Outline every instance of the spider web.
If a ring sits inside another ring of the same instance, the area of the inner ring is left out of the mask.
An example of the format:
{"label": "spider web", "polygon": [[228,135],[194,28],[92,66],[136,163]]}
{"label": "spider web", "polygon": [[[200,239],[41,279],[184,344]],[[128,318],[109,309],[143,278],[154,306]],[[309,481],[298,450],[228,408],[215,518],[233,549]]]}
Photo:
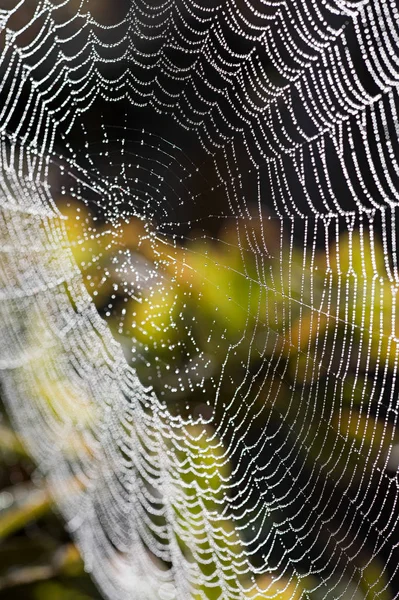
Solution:
{"label": "spider web", "polygon": [[398,596],[398,487],[397,378],[399,347],[396,301],[399,287],[397,262],[399,10],[396,0],[328,1],[185,1],[113,3],[107,1],[3,0],[0,5],[1,314],[0,363],[4,397],[14,421],[52,491],[90,571],[106,597],[111,599],[390,598]]}

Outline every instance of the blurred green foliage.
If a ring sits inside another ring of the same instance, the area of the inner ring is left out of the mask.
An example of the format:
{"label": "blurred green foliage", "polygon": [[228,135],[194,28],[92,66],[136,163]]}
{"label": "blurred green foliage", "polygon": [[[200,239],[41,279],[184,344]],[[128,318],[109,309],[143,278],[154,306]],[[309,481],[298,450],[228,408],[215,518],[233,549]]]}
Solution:
{"label": "blurred green foliage", "polygon": [[[108,227],[94,223],[90,212],[70,201],[63,208],[72,252],[81,269],[88,290],[144,382],[150,383],[176,414],[207,418],[213,411],[215,427],[227,416],[242,410],[242,398],[236,392],[246,372],[252,372],[252,388],[246,392],[252,416],[260,429],[270,420],[284,415],[291,434],[305,461],[318,467],[344,488],[357,485],[360,478],[385,460],[390,446],[399,440],[394,426],[368,411],[373,385],[369,373],[383,363],[392,369],[398,352],[391,330],[396,298],[384,274],[384,259],[381,244],[355,231],[352,237],[343,234],[326,258],[326,251],[318,249],[310,265],[302,250],[287,244],[288,252],[279,253],[280,228],[271,221],[248,223],[222,232],[219,242],[194,237],[185,247],[172,246],[151,232],[143,221],[137,220]],[[0,525],[0,588],[3,598],[31,598],[35,600],[92,600],[100,597],[85,574],[80,559],[51,508],[51,498],[28,482],[34,468],[5,421],[2,438],[2,481]],[[185,494],[174,507],[179,528],[176,534],[180,546],[190,558],[190,536],[196,535],[202,558],[200,568],[208,583],[197,591],[197,598],[218,599],[220,592],[215,547],[226,579],[232,581],[240,567],[240,536],[225,511],[224,483],[232,470],[210,425],[188,427],[189,438],[196,441],[190,452],[196,456],[194,470],[183,469],[187,458],[184,447],[180,449],[181,477]],[[248,590],[246,597],[256,600],[265,597],[283,599],[303,597],[305,587],[317,587],[314,581],[282,575],[276,580],[262,574],[254,583],[247,580],[245,571],[236,583]],[[356,594],[347,581],[348,597],[391,599],[379,558],[373,558],[359,539],[362,550],[354,560],[359,585]],[[314,418],[302,394],[332,369],[339,370],[341,335],[364,349],[334,385],[320,389],[325,418]],[[52,413],[68,410],[81,424],[95,421],[96,416],[79,404],[78,391],[67,381],[57,381],[39,391]],[[139,295],[126,301],[126,283],[112,266],[120,248],[141,259],[145,272]],[[267,236],[270,255],[256,251],[260,236]],[[213,534],[204,535],[203,514],[214,523]],[[332,290],[327,312],[322,299],[327,282]],[[216,404],[208,400],[215,396],[215,381],[223,370]],[[16,489],[22,484],[26,498],[18,503]],[[80,448],[82,438],[70,442]],[[272,365],[271,376],[264,365]],[[12,473],[18,473],[18,482],[14,481]]]}

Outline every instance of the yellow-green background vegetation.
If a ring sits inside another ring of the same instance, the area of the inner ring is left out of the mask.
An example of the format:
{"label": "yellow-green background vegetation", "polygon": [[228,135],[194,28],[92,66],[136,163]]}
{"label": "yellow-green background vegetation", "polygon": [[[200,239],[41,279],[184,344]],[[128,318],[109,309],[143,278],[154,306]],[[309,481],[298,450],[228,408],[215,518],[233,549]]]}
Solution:
{"label": "yellow-green background vegetation", "polygon": [[[289,250],[280,255],[280,221],[267,219],[257,225],[244,223],[221,231],[219,240],[194,236],[183,246],[171,245],[151,231],[141,219],[113,224],[112,228],[93,222],[88,210],[71,202],[62,207],[72,251],[90,294],[142,379],[153,386],[158,395],[168,403],[171,412],[190,418],[213,416],[213,426],[187,425],[192,439],[198,439],[196,473],[196,485],[190,488],[194,474],[181,472],[189,491],[186,500],[190,505],[190,494],[203,490],[203,504],[209,513],[220,514],[221,530],[213,542],[219,548],[225,572],[235,574],[223,546],[240,551],[240,536],[226,515],[220,481],[229,477],[230,467],[218,460],[221,446],[215,443],[215,427],[223,422],[226,409],[233,415],[242,409],[242,398],[235,393],[246,371],[251,371],[251,387],[245,390],[252,417],[258,430],[282,415],[289,433],[309,470],[315,465],[325,477],[343,488],[356,490],[364,477],[372,479],[376,466],[383,467],[389,448],[399,440],[395,427],[370,409],[373,381],[369,373],[381,364],[393,371],[397,352],[392,330],[395,296],[384,273],[384,258],[381,244],[366,233],[343,234],[327,253],[321,248],[304,260],[303,249],[285,245]],[[78,551],[69,538],[32,463],[3,414],[0,436],[1,457],[0,528],[0,597],[39,600],[86,600],[101,597],[84,571]],[[360,549],[353,561],[353,581],[341,581],[348,597],[388,599],[392,597],[383,572],[383,564],[359,538],[351,542]],[[364,349],[334,387],[320,388],[324,418],[312,412],[304,397],[310,387],[325,378],[331,352],[322,352],[322,339],[331,350],[334,330],[339,337],[350,336],[353,344]],[[262,574],[254,586],[244,573],[236,579],[248,598],[273,598],[326,597],[325,587],[309,595],[303,590],[318,587],[317,577],[305,578],[284,575],[276,580]],[[120,248],[144,259],[157,275],[148,287],[142,287],[139,298],[128,298],[113,266],[113,258]],[[68,410],[82,424],[96,419],[79,405],[78,391],[68,381],[57,381],[39,390],[53,415]],[[187,537],[201,530],[202,515],[194,501],[191,518],[197,529],[180,522],[179,544],[189,554]],[[199,542],[204,560],[203,573],[218,584],[209,541]],[[266,233],[271,254],[262,256],[249,242],[248,227],[253,241]],[[222,590],[217,586],[198,589],[196,597],[216,600]],[[328,312],[321,301],[327,281],[332,291]],[[224,367],[225,371],[216,405],[214,380]],[[71,451],[83,443],[81,439],[71,440]]]}

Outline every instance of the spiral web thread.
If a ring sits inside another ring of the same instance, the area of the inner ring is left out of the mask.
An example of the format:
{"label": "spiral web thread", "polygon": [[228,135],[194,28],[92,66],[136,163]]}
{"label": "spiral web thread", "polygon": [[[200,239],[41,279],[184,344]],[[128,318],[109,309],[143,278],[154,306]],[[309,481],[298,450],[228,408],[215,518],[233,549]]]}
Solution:
{"label": "spiral web thread", "polygon": [[[1,303],[0,367],[3,392],[10,414],[53,492],[66,522],[103,594],[110,599],[267,598],[397,598],[398,489],[397,378],[399,347],[396,303],[399,287],[396,228],[399,187],[398,146],[399,8],[395,0],[279,1],[275,0],[131,2],[117,19],[113,2],[1,0],[0,7]],[[89,115],[102,114],[94,125]],[[124,122],[114,125],[119,112]]]}

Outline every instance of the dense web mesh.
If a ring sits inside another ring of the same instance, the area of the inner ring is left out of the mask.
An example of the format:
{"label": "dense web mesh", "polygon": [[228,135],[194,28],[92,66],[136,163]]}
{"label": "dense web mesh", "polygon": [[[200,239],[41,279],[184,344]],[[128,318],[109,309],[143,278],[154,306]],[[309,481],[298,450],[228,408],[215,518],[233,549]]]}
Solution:
{"label": "dense web mesh", "polygon": [[11,416],[50,487],[90,570],[106,598],[130,599],[398,598],[399,522],[398,493],[399,444],[397,403],[399,342],[397,298],[399,290],[396,229],[399,177],[398,155],[399,7],[396,0],[187,0],[112,2],[105,0],[0,0],[0,313],[0,363],[3,392]]}

